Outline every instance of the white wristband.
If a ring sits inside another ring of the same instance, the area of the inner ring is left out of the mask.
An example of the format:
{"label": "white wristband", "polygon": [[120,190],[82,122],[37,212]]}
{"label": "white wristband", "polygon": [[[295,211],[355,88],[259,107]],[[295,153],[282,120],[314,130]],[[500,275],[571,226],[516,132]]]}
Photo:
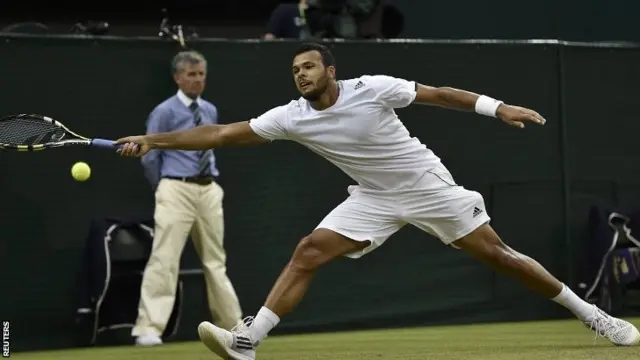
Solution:
{"label": "white wristband", "polygon": [[497,109],[503,102],[481,94],[477,100],[475,106],[475,112],[479,114],[487,116],[496,117],[496,113]]}

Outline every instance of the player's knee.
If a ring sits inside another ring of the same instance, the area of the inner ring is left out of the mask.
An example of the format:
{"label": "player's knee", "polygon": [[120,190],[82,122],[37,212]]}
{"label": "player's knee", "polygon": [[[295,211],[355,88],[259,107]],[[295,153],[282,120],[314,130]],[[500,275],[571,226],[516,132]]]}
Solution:
{"label": "player's knee", "polygon": [[311,234],[301,239],[297,246],[289,265],[299,271],[314,271],[326,261],[326,256],[315,240],[313,234]]}
{"label": "player's knee", "polygon": [[316,229],[313,233],[302,239],[299,243],[290,262],[290,266],[297,270],[304,271],[313,271],[332,260],[350,253],[362,250],[371,244],[369,241],[355,241],[328,229]]}
{"label": "player's knee", "polygon": [[478,259],[492,264],[500,268],[513,266],[520,261],[519,254],[505,244],[495,232],[490,227],[486,226],[478,229],[464,238],[454,244]]}

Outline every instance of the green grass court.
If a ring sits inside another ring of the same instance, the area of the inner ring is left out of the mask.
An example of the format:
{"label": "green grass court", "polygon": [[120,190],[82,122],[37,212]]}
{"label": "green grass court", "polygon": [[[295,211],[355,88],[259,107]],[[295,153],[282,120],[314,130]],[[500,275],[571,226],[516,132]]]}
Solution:
{"label": "green grass court", "polygon": [[[362,359],[425,360],[429,359],[448,360],[570,360],[623,360],[640,359],[640,347],[615,347],[601,337],[594,344],[594,334],[575,320],[460,326],[419,328],[290,336],[276,336],[268,338],[260,348],[257,360],[349,360]],[[116,359],[139,360],[200,360],[217,358],[198,342],[170,344],[154,348],[119,347],[61,351],[21,353],[11,354],[25,360],[105,360]],[[635,326],[640,326],[640,318],[630,319]]]}

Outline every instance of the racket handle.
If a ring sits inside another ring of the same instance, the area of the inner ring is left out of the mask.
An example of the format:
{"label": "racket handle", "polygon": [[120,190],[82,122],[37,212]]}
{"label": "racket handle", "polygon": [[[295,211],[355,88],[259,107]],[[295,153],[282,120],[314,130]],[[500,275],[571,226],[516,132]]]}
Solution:
{"label": "racket handle", "polygon": [[115,141],[103,139],[96,138],[92,140],[91,145],[96,147],[108,149],[118,149],[120,146],[115,143]]}

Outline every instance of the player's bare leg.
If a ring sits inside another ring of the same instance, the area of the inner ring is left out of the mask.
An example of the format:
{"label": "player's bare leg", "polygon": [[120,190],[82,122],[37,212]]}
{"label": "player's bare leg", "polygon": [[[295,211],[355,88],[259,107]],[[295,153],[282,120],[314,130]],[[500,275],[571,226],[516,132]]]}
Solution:
{"label": "player's bare leg", "polygon": [[332,231],[324,229],[319,229],[300,241],[291,259],[277,280],[266,300],[265,307],[280,317],[294,309],[297,304],[301,301],[317,269],[323,265],[337,258],[349,253],[361,250],[368,246],[370,242],[359,242],[348,239]]}
{"label": "player's bare leg", "polygon": [[483,225],[465,237],[452,244],[464,250],[475,258],[486,264],[498,272],[516,277],[528,288],[539,293],[548,298],[552,298],[558,295],[563,288],[563,284],[553,276],[537,262],[531,258],[514,250],[506,245],[489,225]]}
{"label": "player's bare leg", "polygon": [[281,273],[267,298],[265,304],[251,321],[251,325],[240,324],[230,332],[219,328],[208,322],[204,322],[199,325],[198,330],[201,339],[207,347],[223,359],[250,360],[255,359],[255,348],[280,321],[280,317],[294,309],[304,296],[312,279],[319,268],[337,258],[366,248],[371,243],[354,241],[327,229],[317,229],[310,235],[301,240],[295,250],[289,262]]}
{"label": "player's bare leg", "polygon": [[599,335],[603,336],[616,345],[634,345],[640,343],[640,333],[633,325],[623,320],[612,317],[593,305],[586,302],[577,296],[574,292],[553,276],[535,260],[525,255],[520,253],[506,245],[489,225],[483,225],[465,237],[452,243],[500,273],[514,277],[526,287],[560,304],[572,312]]}

